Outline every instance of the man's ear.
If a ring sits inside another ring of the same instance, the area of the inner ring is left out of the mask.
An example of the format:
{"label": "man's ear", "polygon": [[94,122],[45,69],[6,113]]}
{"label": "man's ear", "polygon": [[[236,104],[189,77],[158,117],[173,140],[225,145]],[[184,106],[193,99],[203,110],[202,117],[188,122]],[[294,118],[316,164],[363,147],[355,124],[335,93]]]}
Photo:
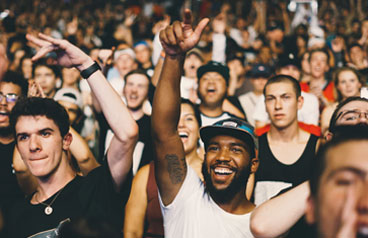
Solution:
{"label": "man's ear", "polygon": [[255,172],[257,171],[259,166],[259,162],[258,158],[253,158],[252,160],[251,158],[250,164],[251,168],[250,169],[251,174],[253,173],[257,173]]}
{"label": "man's ear", "polygon": [[64,136],[63,141],[63,150],[67,151],[69,148],[72,142],[72,134],[69,132]]}
{"label": "man's ear", "polygon": [[307,223],[311,225],[312,224],[314,224],[316,220],[315,213],[315,199],[310,195],[307,200],[307,204],[305,214],[305,218]]}
{"label": "man's ear", "polygon": [[304,103],[304,97],[303,96],[299,96],[297,100],[298,102],[297,101],[298,106],[298,110],[300,110],[302,107]]}

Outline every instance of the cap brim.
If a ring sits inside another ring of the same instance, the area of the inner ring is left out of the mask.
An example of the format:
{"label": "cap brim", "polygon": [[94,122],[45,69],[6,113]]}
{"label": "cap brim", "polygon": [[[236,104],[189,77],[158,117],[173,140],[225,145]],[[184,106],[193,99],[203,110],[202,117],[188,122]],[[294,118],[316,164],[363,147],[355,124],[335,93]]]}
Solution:
{"label": "cap brim", "polygon": [[217,126],[211,125],[213,126],[206,126],[201,128],[200,131],[200,135],[201,139],[205,145],[207,147],[209,140],[214,137],[218,135],[226,135],[234,137],[239,139],[243,141],[252,148],[257,149],[258,147],[256,139],[250,134],[245,131],[246,130],[241,130],[234,128],[229,127]]}

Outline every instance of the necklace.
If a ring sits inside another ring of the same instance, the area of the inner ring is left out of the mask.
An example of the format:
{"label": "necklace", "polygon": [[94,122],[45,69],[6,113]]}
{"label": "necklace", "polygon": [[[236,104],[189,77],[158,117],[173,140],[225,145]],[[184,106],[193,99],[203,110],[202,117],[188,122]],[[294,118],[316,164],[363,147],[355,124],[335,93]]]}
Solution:
{"label": "necklace", "polygon": [[36,201],[37,202],[41,204],[46,206],[44,210],[44,212],[47,216],[48,215],[52,214],[53,210],[53,208],[51,207],[54,202],[59,195],[63,190],[66,187],[63,187],[55,196],[49,204],[42,202],[38,201],[37,197],[36,196],[34,197]]}

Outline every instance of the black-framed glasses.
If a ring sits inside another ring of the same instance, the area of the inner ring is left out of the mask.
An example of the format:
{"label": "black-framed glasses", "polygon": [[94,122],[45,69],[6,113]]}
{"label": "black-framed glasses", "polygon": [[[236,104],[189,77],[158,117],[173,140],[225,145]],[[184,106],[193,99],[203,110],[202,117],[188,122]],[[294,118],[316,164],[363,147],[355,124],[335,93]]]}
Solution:
{"label": "black-framed glasses", "polygon": [[336,119],[344,122],[355,122],[360,119],[362,114],[364,114],[364,118],[368,120],[368,111],[350,110],[346,111],[344,111],[340,112]]}
{"label": "black-framed glasses", "polygon": [[5,95],[1,93],[0,94],[0,101],[2,101],[4,97],[6,98],[6,102],[9,103],[14,103],[18,100],[19,96],[17,94],[11,93]]}

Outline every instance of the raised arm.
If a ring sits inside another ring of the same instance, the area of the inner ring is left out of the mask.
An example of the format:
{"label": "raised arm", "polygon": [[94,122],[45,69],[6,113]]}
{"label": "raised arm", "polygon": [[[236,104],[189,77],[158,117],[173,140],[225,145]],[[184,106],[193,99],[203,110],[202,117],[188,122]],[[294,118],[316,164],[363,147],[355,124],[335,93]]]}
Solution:
{"label": "raised arm", "polygon": [[159,82],[156,89],[153,103],[152,120],[152,134],[157,158],[155,161],[155,174],[159,191],[163,202],[166,206],[171,203],[180,189],[186,175],[187,168],[184,156],[184,149],[177,131],[177,126],[180,114],[180,80],[183,70],[183,65],[186,53],[198,43],[202,32],[209,20],[204,18],[194,30],[192,28],[192,18],[190,10],[185,10],[184,22],[177,21],[160,32],[160,40],[166,54],[164,63]]}
{"label": "raised arm", "polygon": [[[126,106],[123,102],[120,97],[109,84],[101,71],[97,70],[89,76],[87,80],[93,92],[96,97],[109,124],[114,133],[114,137],[107,152],[107,158],[110,170],[114,183],[116,189],[119,190],[124,182],[127,175],[131,168],[132,162],[132,156],[138,133],[138,127],[135,121],[131,116]],[[90,57],[77,47],[65,40],[55,39],[40,33],[38,38],[31,35],[27,35],[27,39],[40,47],[36,54],[32,59],[35,61],[51,52],[55,52],[57,56],[53,62],[65,67],[75,67],[81,72],[94,64],[94,62]]]}

